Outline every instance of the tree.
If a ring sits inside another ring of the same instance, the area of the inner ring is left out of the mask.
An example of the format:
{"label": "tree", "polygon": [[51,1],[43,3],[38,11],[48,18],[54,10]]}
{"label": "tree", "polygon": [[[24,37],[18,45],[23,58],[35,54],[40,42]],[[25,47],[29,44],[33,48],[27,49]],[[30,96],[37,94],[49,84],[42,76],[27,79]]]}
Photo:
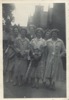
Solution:
{"label": "tree", "polygon": [[14,17],[12,13],[12,12],[15,8],[14,4],[3,4],[2,8],[3,12],[3,16],[4,22],[5,20],[4,27],[5,31],[9,32],[11,26],[11,22],[15,21],[14,20]]}

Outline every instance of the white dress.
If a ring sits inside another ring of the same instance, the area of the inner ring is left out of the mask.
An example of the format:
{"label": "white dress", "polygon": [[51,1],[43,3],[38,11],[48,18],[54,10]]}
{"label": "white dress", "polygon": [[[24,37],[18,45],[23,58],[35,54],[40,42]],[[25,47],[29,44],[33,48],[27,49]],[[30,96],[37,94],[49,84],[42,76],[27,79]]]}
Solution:
{"label": "white dress", "polygon": [[29,40],[26,38],[23,39],[19,37],[19,39],[18,37],[15,41],[15,45],[14,43],[15,47],[16,52],[17,50],[22,56],[27,50],[27,53],[23,56],[25,57],[20,57],[16,56],[15,67],[14,72],[15,76],[20,76],[18,75],[25,76],[25,74],[27,70],[27,54],[29,50]]}
{"label": "white dress", "polygon": [[60,81],[63,80],[64,74],[63,76],[64,73],[62,61],[60,54],[61,56],[61,52],[64,56],[65,52],[65,48],[64,44],[62,40],[58,38],[56,41],[54,41],[51,39],[47,40],[48,56],[47,59],[46,68],[45,72],[44,81],[49,78],[52,78],[53,81],[60,80]]}
{"label": "white dress", "polygon": [[[44,69],[45,65],[44,67],[45,62],[44,64],[44,59],[43,53],[42,55],[42,56],[40,60],[41,61],[36,62],[36,60],[32,65],[30,73],[30,77],[31,77],[34,78],[32,77],[39,78],[43,79],[44,73]],[[33,50],[34,53],[34,50],[38,49],[41,53],[42,53],[44,52],[42,52],[44,48],[46,45],[46,43],[44,39],[40,38],[41,39],[35,38],[31,40],[30,44]],[[36,68],[36,64],[38,63],[38,66]]]}

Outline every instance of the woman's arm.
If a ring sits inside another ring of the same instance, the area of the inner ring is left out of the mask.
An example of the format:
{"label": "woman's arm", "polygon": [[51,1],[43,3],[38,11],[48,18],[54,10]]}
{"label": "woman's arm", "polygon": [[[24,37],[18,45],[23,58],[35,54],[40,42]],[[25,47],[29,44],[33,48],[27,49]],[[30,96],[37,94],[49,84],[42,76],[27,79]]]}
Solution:
{"label": "woman's arm", "polygon": [[60,55],[61,57],[65,56],[66,52],[64,43],[63,42],[62,40],[61,45],[61,53]]}
{"label": "woman's arm", "polygon": [[19,40],[16,40],[14,43],[14,49],[16,53],[20,53],[20,45]]}

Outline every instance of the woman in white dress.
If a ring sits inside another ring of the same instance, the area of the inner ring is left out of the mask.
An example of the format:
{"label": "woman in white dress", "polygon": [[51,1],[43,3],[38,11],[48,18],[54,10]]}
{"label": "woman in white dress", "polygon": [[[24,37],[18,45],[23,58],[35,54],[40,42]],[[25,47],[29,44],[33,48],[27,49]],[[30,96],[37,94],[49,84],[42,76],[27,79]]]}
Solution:
{"label": "woman in white dress", "polygon": [[[45,46],[44,51],[44,59],[45,63],[44,72],[45,75],[46,62],[47,62],[48,51],[47,46]],[[50,39],[51,35],[51,34],[50,30],[46,30],[48,31],[45,31],[45,37],[44,38],[47,45],[47,40]],[[45,86],[45,82],[43,80],[43,82]]]}
{"label": "woman in white dress", "polygon": [[63,75],[64,71],[63,70],[63,66],[61,57],[64,56],[65,52],[65,47],[63,41],[57,37],[57,33],[59,33],[59,30],[55,29],[52,29],[51,33],[52,37],[53,38],[48,39],[47,42],[48,55],[47,59],[46,68],[45,72],[44,81],[46,81],[46,84],[49,85],[50,88],[55,89],[55,83],[57,80],[61,80],[59,81],[63,80]]}
{"label": "woman in white dress", "polygon": [[43,39],[42,39],[41,35],[43,32],[42,28],[37,28],[36,33],[36,38],[32,39],[30,43],[31,47],[31,58],[32,62],[31,67],[30,76],[29,77],[34,80],[33,84],[33,88],[34,87],[38,88],[39,86],[39,82],[40,80],[43,81],[44,71],[44,60],[43,56],[44,48],[46,44],[45,40]]}
{"label": "woman in white dress", "polygon": [[[17,84],[17,80],[18,80],[18,84],[19,86],[22,85],[22,83],[24,81],[25,74],[27,70],[27,59],[28,59],[28,53],[29,53],[29,40],[26,38],[26,30],[24,29],[21,30],[21,36],[20,37],[18,37],[15,39],[14,46],[15,46],[15,50],[18,53],[16,54],[15,69],[14,69],[14,85],[16,85]],[[16,80],[16,79],[18,79]]]}

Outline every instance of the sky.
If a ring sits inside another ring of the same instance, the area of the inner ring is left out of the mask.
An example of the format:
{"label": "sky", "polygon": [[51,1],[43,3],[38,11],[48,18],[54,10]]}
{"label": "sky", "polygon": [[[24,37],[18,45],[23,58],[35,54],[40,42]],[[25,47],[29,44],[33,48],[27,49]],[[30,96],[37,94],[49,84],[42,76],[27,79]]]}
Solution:
{"label": "sky", "polygon": [[[11,24],[18,24],[16,25],[20,24],[20,26],[27,26],[27,24],[29,16],[32,16],[34,14],[35,8],[36,5],[43,5],[44,7],[44,11],[48,11],[48,8],[49,4],[44,4],[46,3],[42,4],[37,4],[34,3],[30,4],[32,3],[26,4],[28,3],[24,4],[26,3],[19,4],[21,3],[16,3],[15,6],[15,10],[13,11],[13,15],[15,19],[14,21],[15,22]],[[52,3],[51,6],[52,8]]]}

